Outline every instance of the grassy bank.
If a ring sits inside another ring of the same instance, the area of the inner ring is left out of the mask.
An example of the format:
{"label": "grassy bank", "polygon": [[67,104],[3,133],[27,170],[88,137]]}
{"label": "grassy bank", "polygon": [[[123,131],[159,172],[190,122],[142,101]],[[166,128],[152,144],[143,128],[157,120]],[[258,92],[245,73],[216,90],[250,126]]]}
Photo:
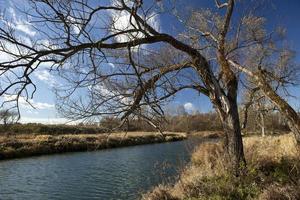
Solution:
{"label": "grassy bank", "polygon": [[53,135],[36,135],[32,134],[4,135],[0,136],[0,160],[14,158],[38,155],[47,154],[78,151],[90,151],[102,149],[126,146],[145,144],[165,142],[173,141],[182,140],[186,138],[186,134],[182,133],[166,133],[164,139],[160,134],[152,132],[130,132],[126,134],[124,133],[113,133],[109,135],[105,134],[75,134]]}
{"label": "grassy bank", "polygon": [[224,155],[221,144],[211,143],[201,144],[192,155],[192,162],[183,171],[175,185],[160,185],[147,194],[143,195],[143,200],[177,200],[181,199],[200,200],[221,200],[225,199],[232,200],[254,199],[265,200],[295,200],[300,199],[300,155],[294,139],[292,135],[286,134],[287,135],[262,137],[256,136],[243,138],[245,153],[248,164],[247,169],[244,174],[237,178],[232,176],[226,172],[226,161],[223,156]]}

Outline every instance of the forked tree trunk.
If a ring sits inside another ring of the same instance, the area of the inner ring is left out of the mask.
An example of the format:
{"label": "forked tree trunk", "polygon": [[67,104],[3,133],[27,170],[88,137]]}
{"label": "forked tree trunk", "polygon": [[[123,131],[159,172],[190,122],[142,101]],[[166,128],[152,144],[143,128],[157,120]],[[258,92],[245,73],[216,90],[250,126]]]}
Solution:
{"label": "forked tree trunk", "polygon": [[226,138],[225,142],[225,146],[226,150],[233,174],[238,175],[240,174],[241,165],[242,167],[246,164],[244,155],[242,139],[239,118],[237,103],[237,94],[236,96],[237,88],[237,82],[235,78],[227,83],[227,96],[224,89],[214,75],[209,66],[208,63],[203,61],[202,57],[195,57],[194,59],[196,69],[202,78],[202,80],[208,89],[208,95],[211,101],[219,115],[222,122],[223,128]]}
{"label": "forked tree trunk", "polygon": [[260,88],[264,93],[277,107],[280,111],[283,116],[286,117],[288,124],[289,127],[293,133],[298,144],[300,145],[300,118],[295,110],[281,97],[276,93],[267,81],[266,81],[264,76],[261,73],[257,75],[258,85]]}
{"label": "forked tree trunk", "polygon": [[229,102],[228,108],[229,110],[221,119],[226,138],[225,139],[225,146],[228,154],[231,167],[234,172],[234,174],[238,176],[240,173],[242,168],[245,167],[246,163],[245,159],[244,154],[242,139],[240,124],[238,111],[237,104],[236,102]]}
{"label": "forked tree trunk", "polygon": [[[223,113],[223,117],[221,117],[224,131],[226,135],[225,146],[227,150],[229,156],[231,167],[234,171],[233,172],[236,176],[240,175],[241,171],[246,164],[244,155],[243,146],[239,116],[238,108],[237,103],[237,99],[238,81],[235,74],[231,69],[225,55],[225,45],[224,40],[219,47],[217,59],[221,67],[222,71],[222,81],[225,86],[226,92],[223,89],[223,93],[221,93],[220,97],[222,104]],[[232,5],[235,1],[230,1]]]}

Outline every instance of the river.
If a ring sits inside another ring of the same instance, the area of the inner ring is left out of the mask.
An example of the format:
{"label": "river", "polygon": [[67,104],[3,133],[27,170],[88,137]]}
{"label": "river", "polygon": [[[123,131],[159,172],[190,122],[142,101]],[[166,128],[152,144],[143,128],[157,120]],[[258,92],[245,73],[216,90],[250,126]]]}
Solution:
{"label": "river", "polygon": [[22,199],[38,200],[49,199],[70,199],[74,200],[85,199],[117,200],[120,199],[125,200],[138,199],[142,193],[161,183],[170,182],[174,182],[180,171],[187,163],[190,159],[190,155],[195,145],[200,143],[200,138],[192,137],[187,140],[175,142],[135,146],[103,150],[91,152],[69,153],[10,160],[0,162],[0,199],[11,199],[15,200]]}

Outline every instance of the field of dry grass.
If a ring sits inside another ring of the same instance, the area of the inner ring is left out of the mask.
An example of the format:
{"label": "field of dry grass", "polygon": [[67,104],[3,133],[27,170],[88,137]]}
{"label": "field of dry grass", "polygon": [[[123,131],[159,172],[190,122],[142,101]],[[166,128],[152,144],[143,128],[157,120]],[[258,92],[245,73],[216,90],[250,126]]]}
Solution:
{"label": "field of dry grass", "polygon": [[155,188],[151,191],[143,196],[143,200],[177,200],[181,199],[202,200],[210,199],[213,200],[237,199],[241,200],[245,199],[274,200],[296,200],[300,199],[300,155],[295,141],[292,135],[286,134],[287,135],[261,137],[257,136],[243,138],[245,150],[245,154],[247,161],[247,169],[244,174],[239,177],[234,177],[226,172],[226,161],[223,156],[223,149],[221,144],[211,143],[201,144],[192,155],[192,160],[189,166],[183,171],[175,185],[161,185]]}
{"label": "field of dry grass", "polygon": [[143,144],[155,143],[172,141],[181,140],[186,138],[186,134],[182,133],[174,133],[166,132],[164,139],[160,134],[153,132],[129,132],[127,133],[121,133],[101,134],[82,134],[44,135],[24,134],[0,136],[0,160],[4,159],[29,156],[47,154],[66,152],[77,151],[90,151],[102,149]]}
{"label": "field of dry grass", "polygon": [[209,139],[220,138],[224,137],[224,135],[222,131],[196,131],[198,132],[194,132],[189,135],[198,136],[205,139],[205,138]]}

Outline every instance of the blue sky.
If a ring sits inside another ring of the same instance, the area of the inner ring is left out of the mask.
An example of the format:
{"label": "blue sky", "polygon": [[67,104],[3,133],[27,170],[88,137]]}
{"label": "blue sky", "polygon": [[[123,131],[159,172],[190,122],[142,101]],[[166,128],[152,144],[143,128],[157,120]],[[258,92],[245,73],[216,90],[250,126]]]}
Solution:
{"label": "blue sky", "polygon": [[[52,91],[52,87],[58,83],[54,81],[55,77],[45,69],[41,68],[33,75],[33,79],[38,87],[34,97],[31,102],[36,106],[36,109],[31,108],[27,105],[24,104],[21,109],[22,115],[21,122],[32,122],[55,123],[65,122],[65,120],[60,118],[55,109],[55,97]],[[265,16],[268,20],[268,25],[270,29],[277,25],[281,25],[287,28],[287,38],[290,44],[297,53],[296,61],[300,62],[300,0],[270,0],[268,5],[260,15]],[[178,93],[172,102],[172,106],[184,105],[187,111],[191,112],[197,110],[201,112],[207,112],[212,110],[212,107],[207,97],[204,96],[189,90],[185,90],[180,93]],[[164,15],[160,17],[158,24],[163,32],[174,33],[175,31],[180,25],[174,17],[166,16]],[[35,30],[31,29],[29,24],[26,25],[26,20],[17,14],[16,13],[14,20],[18,21],[20,30],[24,35],[34,37],[39,34]],[[182,2],[181,8],[188,6],[195,8],[208,7],[214,7],[214,0],[187,0]],[[12,15],[17,12],[15,6],[17,1],[19,6],[21,2],[26,3],[26,0],[0,0],[0,8],[6,8],[4,11]],[[300,98],[300,87],[295,87],[290,89],[291,93]],[[291,99],[289,100],[296,109],[300,108],[299,99]],[[24,22],[26,26],[21,26]]]}

